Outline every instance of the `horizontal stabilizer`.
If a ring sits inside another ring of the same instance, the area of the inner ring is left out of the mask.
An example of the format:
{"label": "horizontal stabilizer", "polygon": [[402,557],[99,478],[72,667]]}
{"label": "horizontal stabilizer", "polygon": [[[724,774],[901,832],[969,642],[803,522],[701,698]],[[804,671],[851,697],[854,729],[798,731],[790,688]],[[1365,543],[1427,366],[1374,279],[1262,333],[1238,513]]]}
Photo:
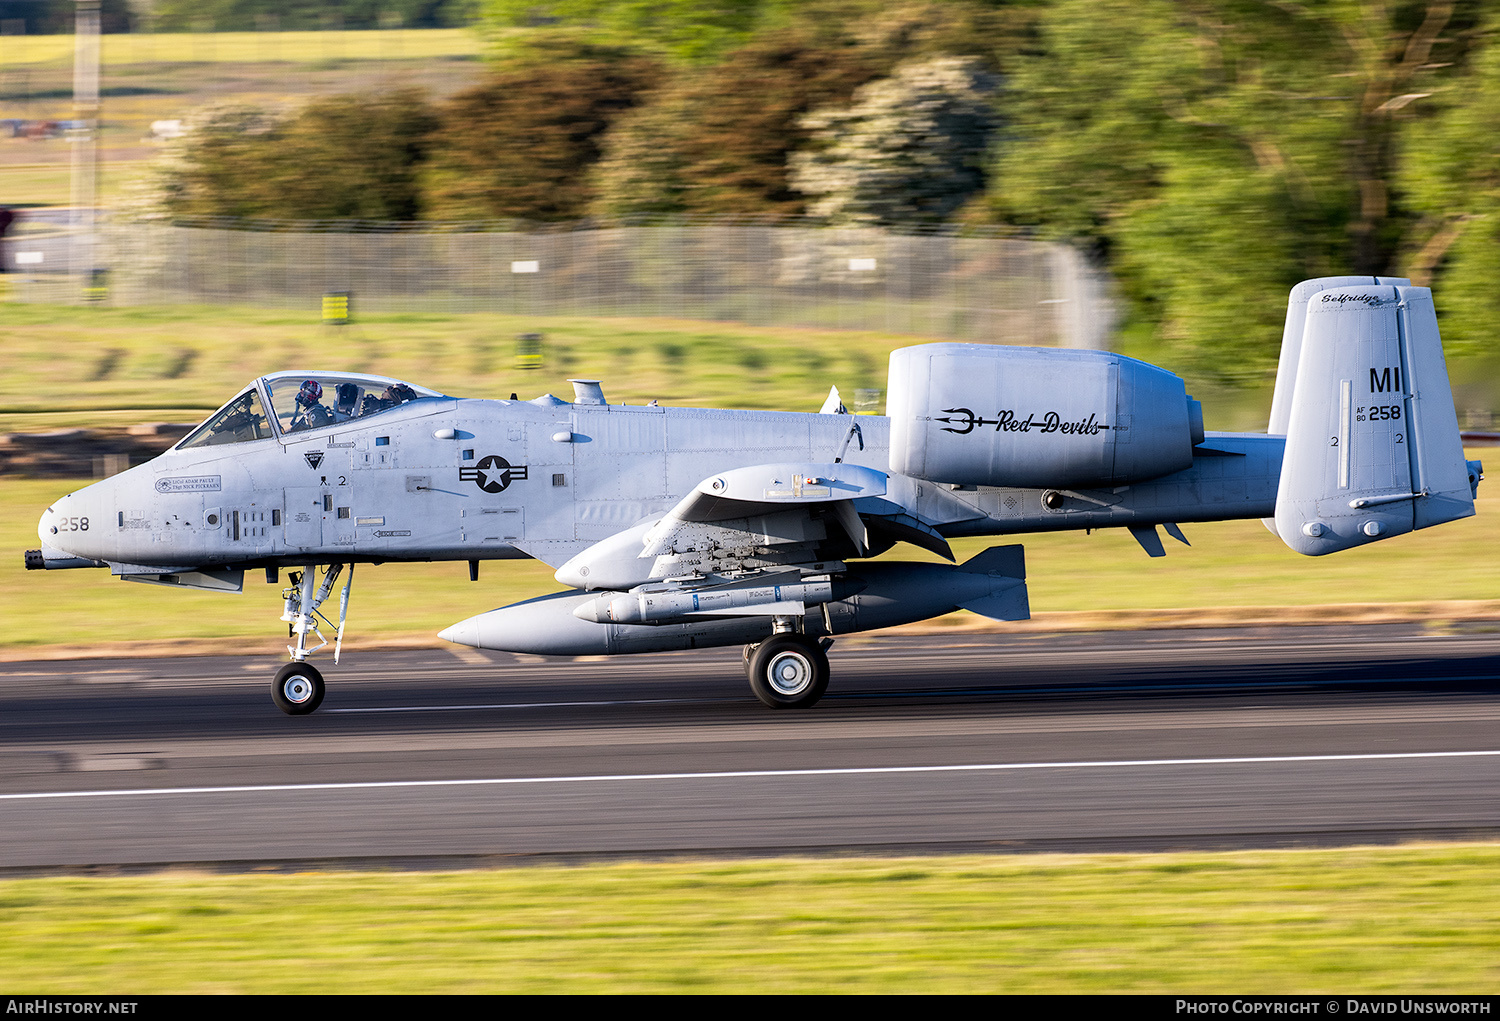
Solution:
{"label": "horizontal stabilizer", "polygon": [[1275,529],[1288,546],[1305,555],[1323,555],[1474,514],[1474,484],[1470,466],[1465,460],[1430,291],[1417,287],[1366,285],[1323,290],[1308,305],[1276,504]]}

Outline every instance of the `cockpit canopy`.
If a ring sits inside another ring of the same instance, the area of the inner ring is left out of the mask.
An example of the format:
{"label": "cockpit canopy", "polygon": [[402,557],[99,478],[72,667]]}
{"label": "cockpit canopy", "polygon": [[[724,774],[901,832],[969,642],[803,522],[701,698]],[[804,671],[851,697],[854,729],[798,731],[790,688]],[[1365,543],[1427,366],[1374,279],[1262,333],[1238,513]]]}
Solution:
{"label": "cockpit canopy", "polygon": [[[181,449],[271,438],[274,432],[282,436],[314,428],[324,428],[377,415],[406,403],[444,397],[441,393],[391,378],[351,373],[290,372],[265,376],[219,410],[177,445]],[[271,408],[274,427],[263,409]]]}

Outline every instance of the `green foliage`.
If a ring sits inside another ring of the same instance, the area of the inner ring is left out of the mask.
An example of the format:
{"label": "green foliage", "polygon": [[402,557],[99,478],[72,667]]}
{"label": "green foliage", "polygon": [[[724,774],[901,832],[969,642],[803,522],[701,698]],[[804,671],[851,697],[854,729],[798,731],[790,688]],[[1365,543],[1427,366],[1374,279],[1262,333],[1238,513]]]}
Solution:
{"label": "green foliage", "polygon": [[[1240,385],[1264,380],[1273,366],[1286,289],[1303,277],[1350,272],[1408,275],[1435,288],[1449,342],[1490,348],[1500,316],[1500,157],[1500,46],[1474,50],[1496,26],[1493,0],[632,0],[483,0],[483,23],[495,48],[491,79],[433,111],[394,97],[316,102],[298,114],[218,108],[169,160],[164,175],[171,212],[284,218],[618,220],[671,216],[786,218],[812,213],[834,222],[987,221],[1026,236],[1065,240],[1083,249],[1119,281],[1128,335],[1161,344],[1172,367]],[[158,0],[155,24],[186,29],[211,19],[218,28],[319,27],[330,13],[352,28],[395,12],[406,25],[454,23],[479,0]],[[917,86],[911,76],[915,67],[966,67],[967,85]],[[72,9],[64,0],[4,0],[7,11],[47,12],[61,30]],[[999,76],[996,98],[982,99],[988,75]]]}
{"label": "green foliage", "polygon": [[[592,35],[630,43],[689,61],[706,61],[747,40],[767,9],[775,5],[778,0],[540,0],[481,0],[484,17],[492,27],[501,29],[553,26],[566,30],[585,29]],[[497,38],[503,48],[513,45],[515,37],[498,33]]]}
{"label": "green foliage", "polygon": [[457,26],[469,23],[477,14],[477,0],[157,0],[152,9],[153,27],[161,31],[196,31],[315,30],[336,27],[344,29],[368,29],[400,26],[427,28]]}
{"label": "green foliage", "polygon": [[887,4],[863,0],[817,0],[771,10],[756,37],[711,66],[680,68],[648,102],[621,118],[606,139],[603,158],[594,173],[598,196],[593,212],[609,219],[684,213],[717,216],[795,216],[806,212],[806,197],[790,185],[788,159],[810,142],[811,132],[802,121],[813,108],[845,104],[856,88],[889,73],[901,61],[954,54],[974,57],[992,66],[1019,49],[1028,19],[970,0]]}
{"label": "green foliage", "polygon": [[1180,360],[1219,380],[1254,383],[1277,352],[1289,283],[1305,276],[1296,251],[1297,228],[1279,183],[1272,176],[1258,173],[1208,146],[1199,154],[1185,154],[1160,169],[1160,187],[1115,225],[1115,270],[1160,314],[1158,332]]}
{"label": "green foliage", "polygon": [[174,214],[282,219],[413,220],[423,213],[418,173],[427,156],[430,138],[437,125],[435,114],[422,93],[411,89],[399,89],[371,96],[336,96],[315,100],[293,115],[280,115],[244,106],[208,111],[185,140],[178,168],[169,173],[167,207]]}
{"label": "green foliage", "polygon": [[805,31],[776,31],[735,52],[714,68],[681,75],[648,102],[624,116],[607,137],[595,177],[598,193],[594,213],[613,219],[676,213],[723,215],[794,215],[802,212],[802,197],[793,191],[787,179],[786,157],[808,136],[799,119],[815,104],[846,97],[856,86],[880,73],[877,56],[853,46],[824,43]]}
{"label": "green foliage", "polygon": [[[0,5],[0,17],[9,22],[21,21],[22,34],[73,34],[76,22],[76,5],[74,0],[4,0]],[[139,27],[139,19],[128,0],[100,0],[100,30],[105,33],[127,32]]]}
{"label": "green foliage", "polygon": [[653,61],[612,48],[571,46],[554,55],[537,54],[501,65],[484,84],[454,96],[443,109],[443,127],[436,137],[431,184],[431,216],[442,219],[517,218],[536,221],[562,221],[583,217],[594,194],[587,172],[599,158],[603,132],[659,80],[660,69]]}
{"label": "green foliage", "polygon": [[860,88],[848,109],[820,109],[802,120],[803,127],[813,133],[814,147],[792,157],[791,185],[812,198],[808,212],[831,223],[884,224],[945,221],[983,186],[982,162],[996,118],[990,106],[994,80],[973,58],[940,57],[901,66],[891,77]]}
{"label": "green foliage", "polygon": [[594,216],[609,220],[650,218],[680,214],[687,211],[690,199],[686,182],[688,157],[683,152],[700,108],[695,96],[686,88],[670,86],[619,117],[601,144],[601,159],[589,170],[592,192],[590,211]]}
{"label": "green foliage", "polygon": [[1011,135],[998,157],[991,202],[996,218],[1079,244],[1110,264],[1122,284],[1133,313],[1182,345],[1184,363],[1232,382],[1254,380],[1275,366],[1278,314],[1288,288],[1301,278],[1337,272],[1388,273],[1394,271],[1404,214],[1390,199],[1396,172],[1394,138],[1413,110],[1411,96],[1439,81],[1464,54],[1464,40],[1447,40],[1441,32],[1470,23],[1475,5],[1434,2],[1377,7],[1351,0],[1309,4],[1224,0],[1058,0],[1043,21],[1043,52],[1016,63],[1009,85]]}
{"label": "green foliage", "polygon": [[1500,321],[1500,153],[1495,140],[1500,137],[1500,47],[1493,43],[1475,59],[1471,73],[1455,82],[1443,113],[1413,130],[1407,140],[1402,179],[1408,202],[1423,218],[1410,232],[1408,267],[1415,281],[1424,284],[1434,275],[1445,345],[1452,350],[1497,350],[1496,326]]}

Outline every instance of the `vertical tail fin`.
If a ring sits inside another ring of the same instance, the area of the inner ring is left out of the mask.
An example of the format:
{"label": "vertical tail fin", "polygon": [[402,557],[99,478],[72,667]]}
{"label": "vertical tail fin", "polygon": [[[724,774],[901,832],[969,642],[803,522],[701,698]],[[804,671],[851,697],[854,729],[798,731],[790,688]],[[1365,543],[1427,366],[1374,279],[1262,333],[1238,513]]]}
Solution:
{"label": "vertical tail fin", "polygon": [[1369,284],[1320,290],[1309,297],[1285,428],[1287,439],[1277,499],[1275,529],[1289,547],[1307,555],[1322,555],[1474,514],[1477,467],[1465,461],[1430,291],[1426,288]]}
{"label": "vertical tail fin", "polygon": [[[1286,435],[1296,383],[1304,330],[1309,303],[1318,293],[1335,288],[1369,285],[1410,285],[1410,279],[1352,275],[1315,278],[1302,281],[1290,290],[1268,427],[1270,435]],[[1278,534],[1274,518],[1265,518],[1261,521],[1272,534]]]}
{"label": "vertical tail fin", "polygon": [[1371,285],[1409,286],[1411,282],[1405,278],[1362,276],[1334,276],[1305,280],[1296,285],[1290,293],[1267,433],[1285,436],[1290,416],[1309,305],[1318,293],[1331,289]]}

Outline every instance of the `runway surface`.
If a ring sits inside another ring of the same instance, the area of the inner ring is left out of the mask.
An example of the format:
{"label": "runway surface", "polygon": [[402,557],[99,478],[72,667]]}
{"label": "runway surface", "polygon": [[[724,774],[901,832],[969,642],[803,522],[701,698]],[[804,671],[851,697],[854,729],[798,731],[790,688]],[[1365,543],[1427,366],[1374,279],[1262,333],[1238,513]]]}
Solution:
{"label": "runway surface", "polygon": [[263,657],[0,663],[0,869],[153,867],[184,862],[226,869],[320,865],[443,867],[543,858],[736,854],[1295,846],[1500,836],[1500,629],[1441,635],[1388,626],[845,639],[834,646],[830,695],[812,711],[769,711],[749,695],[737,649],[603,660],[549,660],[470,650],[350,653],[338,667],[322,662],[330,693],[316,715],[288,718],[270,704],[269,678],[279,664]]}

